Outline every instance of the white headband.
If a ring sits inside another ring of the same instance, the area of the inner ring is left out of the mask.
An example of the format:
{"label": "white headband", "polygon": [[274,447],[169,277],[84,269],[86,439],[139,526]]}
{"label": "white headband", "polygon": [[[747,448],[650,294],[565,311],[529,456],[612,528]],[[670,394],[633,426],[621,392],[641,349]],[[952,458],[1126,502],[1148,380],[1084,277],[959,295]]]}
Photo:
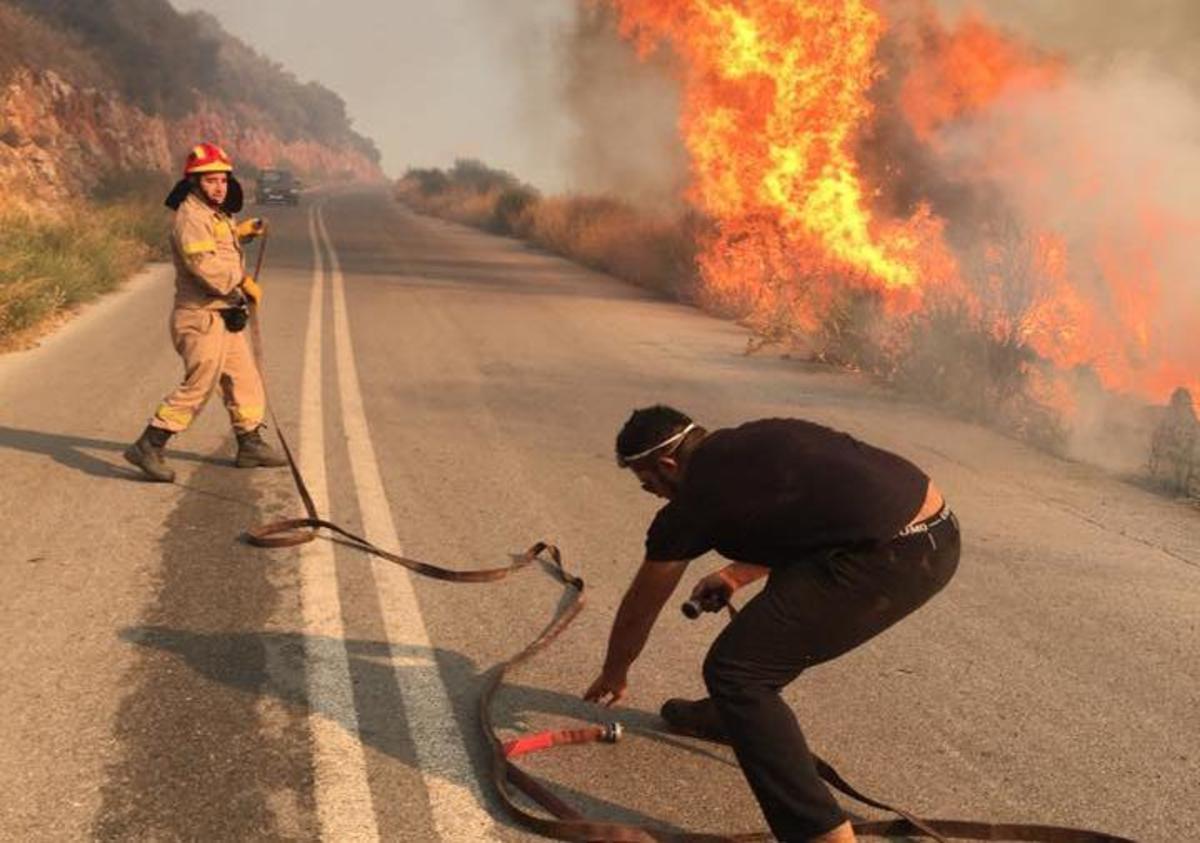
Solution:
{"label": "white headband", "polygon": [[681,440],[698,426],[694,423],[690,423],[681,431],[673,435],[653,446],[636,454],[628,456],[621,455],[620,460],[622,464],[627,465],[642,459],[659,450],[676,443]]}

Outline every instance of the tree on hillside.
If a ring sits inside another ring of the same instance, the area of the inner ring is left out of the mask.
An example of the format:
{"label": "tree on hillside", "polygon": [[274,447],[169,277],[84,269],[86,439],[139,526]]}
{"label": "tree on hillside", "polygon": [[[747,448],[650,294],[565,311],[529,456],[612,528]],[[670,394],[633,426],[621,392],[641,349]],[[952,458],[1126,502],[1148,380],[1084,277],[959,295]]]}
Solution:
{"label": "tree on hillside", "polygon": [[199,93],[225,102],[249,104],[262,117],[263,127],[287,140],[310,138],[332,146],[349,146],[377,163],[380,157],[374,143],[353,130],[342,97],[316,82],[301,83],[293,74],[224,31],[216,18],[204,12],[181,14],[166,0],[0,0],[21,7],[28,15],[76,36],[110,73],[125,96],[149,113],[178,118],[195,109]]}
{"label": "tree on hillside", "polygon": [[149,113],[179,116],[188,112],[195,104],[195,91],[211,89],[216,76],[216,63],[219,46],[215,40],[198,35],[194,27],[165,0],[89,0],[85,4],[74,0],[12,0],[32,14],[75,32],[111,71],[124,94]]}

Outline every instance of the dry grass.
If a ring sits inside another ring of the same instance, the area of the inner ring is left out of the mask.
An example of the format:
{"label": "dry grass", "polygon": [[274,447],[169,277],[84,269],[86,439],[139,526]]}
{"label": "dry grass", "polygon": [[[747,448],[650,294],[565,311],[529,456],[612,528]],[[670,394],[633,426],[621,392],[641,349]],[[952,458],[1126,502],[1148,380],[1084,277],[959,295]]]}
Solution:
{"label": "dry grass", "polygon": [[648,216],[628,205],[612,199],[567,196],[545,199],[529,207],[518,225],[516,233],[547,250],[640,286],[683,299],[691,298],[695,283],[695,243],[688,233],[685,221],[678,218]]}
{"label": "dry grass", "polygon": [[421,212],[526,240],[546,250],[643,287],[683,299],[692,299],[696,288],[694,220],[686,216],[652,216],[616,199],[578,196],[544,197],[502,171],[492,170],[476,162],[465,161],[446,171],[434,169],[412,170],[396,184],[395,198]]}
{"label": "dry grass", "polygon": [[576,196],[539,197],[506,174],[471,161],[454,169],[412,171],[396,185],[397,198],[419,211],[520,238],[587,266],[742,322],[755,333],[747,351],[773,346],[784,348],[790,355],[866,372],[906,393],[1033,442],[1052,451],[1063,451],[1069,429],[1055,408],[1043,400],[1037,387],[1046,365],[1020,338],[1019,325],[1037,298],[1038,278],[1021,232],[1011,231],[1001,265],[987,268],[987,291],[969,308],[953,294],[930,294],[917,312],[897,316],[863,278],[831,277],[815,258],[810,272],[799,269],[794,253],[762,244],[761,276],[726,291],[707,288],[700,283],[696,259],[714,232],[705,221],[689,215],[657,216],[612,198]]}

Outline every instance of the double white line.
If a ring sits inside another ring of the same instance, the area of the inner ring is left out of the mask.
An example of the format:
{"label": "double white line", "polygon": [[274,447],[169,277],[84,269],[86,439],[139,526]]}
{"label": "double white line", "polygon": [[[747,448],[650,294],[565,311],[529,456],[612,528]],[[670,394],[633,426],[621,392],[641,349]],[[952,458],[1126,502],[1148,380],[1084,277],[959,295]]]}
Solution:
{"label": "double white line", "polygon": [[[322,838],[331,841],[378,841],[379,831],[369,786],[352,687],[332,545],[324,540],[302,546],[301,555],[308,691],[314,749],[315,794]],[[433,650],[408,573],[394,566],[378,564],[374,572],[385,630],[415,752],[426,787],[436,833],[445,840],[483,841],[496,839],[449,697],[433,656]],[[351,341],[340,261],[324,223],[322,208],[309,211],[309,232],[313,247],[313,279],[306,338],[301,404],[300,465],[319,511],[329,513],[322,403],[322,334],[325,270],[321,245],[329,255],[335,354],[341,411],[364,534],[387,548],[400,548],[366,421]],[[424,652],[430,656],[416,659],[405,653]]]}

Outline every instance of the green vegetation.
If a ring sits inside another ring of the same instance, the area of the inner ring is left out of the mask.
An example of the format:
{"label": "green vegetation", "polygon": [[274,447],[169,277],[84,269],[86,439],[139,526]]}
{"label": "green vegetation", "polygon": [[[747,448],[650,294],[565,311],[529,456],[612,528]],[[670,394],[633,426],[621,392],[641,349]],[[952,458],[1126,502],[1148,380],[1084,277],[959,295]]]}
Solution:
{"label": "green vegetation", "polygon": [[164,208],[163,199],[172,186],[173,179],[153,171],[126,171],[105,176],[94,189],[91,199],[109,219],[113,232],[117,237],[129,239],[141,244],[146,250],[146,257],[151,260],[170,260],[170,250],[168,241],[170,228],[170,212]]}
{"label": "green vegetation", "polygon": [[[82,3],[71,0],[6,0],[54,29],[72,35],[109,71],[122,93],[149,113],[176,116],[186,113],[194,104],[193,88],[203,89],[214,73],[217,45],[213,40],[195,38],[193,25],[163,0],[92,0]],[[55,68],[59,55],[49,53],[31,65],[36,68]]]}
{"label": "green vegetation", "polygon": [[[180,14],[165,0],[0,0],[0,45],[21,45],[19,58],[7,55],[0,59],[0,75],[21,64],[40,69],[54,69],[73,81],[114,88],[149,114],[178,118],[194,110],[202,96],[218,101],[249,105],[268,129],[285,140],[308,138],[333,146],[350,146],[378,162],[379,154],[371,141],[352,130],[342,98],[317,83],[301,83],[295,76],[224,31],[214,17],[204,13]],[[102,65],[109,73],[95,70]]]}
{"label": "green vegetation", "polygon": [[0,82],[5,81],[19,67],[52,67],[58,74],[72,83],[105,88],[115,87],[115,81],[94,57],[84,50],[78,40],[53,28],[20,9],[5,2],[0,2],[0,73]]}
{"label": "green vegetation", "polygon": [[167,255],[168,213],[162,206],[162,175],[129,174],[103,184],[93,202],[80,202],[55,219],[13,212],[0,217],[0,347],[10,345],[45,321],[118,286],[149,259],[164,259]]}

